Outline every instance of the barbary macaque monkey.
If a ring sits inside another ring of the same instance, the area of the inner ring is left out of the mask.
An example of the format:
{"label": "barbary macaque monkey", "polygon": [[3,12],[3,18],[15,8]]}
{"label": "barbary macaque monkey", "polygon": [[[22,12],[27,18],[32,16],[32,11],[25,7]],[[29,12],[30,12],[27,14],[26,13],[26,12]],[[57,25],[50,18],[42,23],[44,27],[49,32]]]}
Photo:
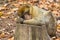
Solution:
{"label": "barbary macaque monkey", "polygon": [[[50,36],[57,34],[56,33],[56,21],[54,17],[51,12],[47,11],[43,9],[41,9],[36,6],[27,5],[23,5],[19,8],[18,12],[18,16],[23,19],[22,23],[34,25],[46,25],[47,31]],[[19,22],[21,20],[20,18]]]}

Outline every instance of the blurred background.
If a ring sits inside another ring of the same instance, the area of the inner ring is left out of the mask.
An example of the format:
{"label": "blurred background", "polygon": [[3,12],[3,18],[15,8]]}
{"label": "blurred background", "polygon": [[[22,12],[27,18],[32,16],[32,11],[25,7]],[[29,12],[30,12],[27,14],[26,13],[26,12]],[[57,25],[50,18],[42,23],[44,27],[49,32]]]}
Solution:
{"label": "blurred background", "polygon": [[55,17],[57,21],[57,31],[56,36],[57,34],[57,39],[55,40],[60,40],[60,0],[0,0],[0,40],[13,40],[15,38],[13,36],[15,31],[16,25],[15,26],[16,22],[16,11],[18,8],[18,6],[19,8],[21,4],[29,4],[37,6],[40,8],[42,8],[46,10],[51,11]]}

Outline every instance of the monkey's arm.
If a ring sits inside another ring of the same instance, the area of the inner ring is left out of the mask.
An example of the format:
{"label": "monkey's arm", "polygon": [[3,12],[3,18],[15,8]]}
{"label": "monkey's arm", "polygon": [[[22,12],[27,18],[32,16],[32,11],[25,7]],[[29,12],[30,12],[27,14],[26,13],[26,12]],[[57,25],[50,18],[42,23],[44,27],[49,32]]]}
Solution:
{"label": "monkey's arm", "polygon": [[28,24],[37,24],[36,20],[32,19],[28,19],[30,20],[24,20],[23,23]]}
{"label": "monkey's arm", "polygon": [[41,19],[39,18],[41,17],[37,17],[37,18],[30,19],[28,20],[24,20],[23,23],[28,24],[36,25],[40,25],[45,24],[43,20]]}

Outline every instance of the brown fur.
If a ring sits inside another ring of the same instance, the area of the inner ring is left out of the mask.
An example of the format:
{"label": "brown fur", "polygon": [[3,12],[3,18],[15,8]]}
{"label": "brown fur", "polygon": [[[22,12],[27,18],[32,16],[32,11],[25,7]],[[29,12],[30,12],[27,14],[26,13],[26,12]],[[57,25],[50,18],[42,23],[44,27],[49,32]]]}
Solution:
{"label": "brown fur", "polygon": [[27,24],[38,25],[46,25],[47,26],[47,30],[49,35],[55,35],[56,31],[56,23],[55,19],[52,14],[51,12],[41,9],[35,6],[32,6],[24,5],[20,7],[18,11],[18,15],[21,16],[25,13],[23,12],[29,11],[28,15],[29,14],[30,14],[32,18],[28,20],[24,20],[23,23]]}

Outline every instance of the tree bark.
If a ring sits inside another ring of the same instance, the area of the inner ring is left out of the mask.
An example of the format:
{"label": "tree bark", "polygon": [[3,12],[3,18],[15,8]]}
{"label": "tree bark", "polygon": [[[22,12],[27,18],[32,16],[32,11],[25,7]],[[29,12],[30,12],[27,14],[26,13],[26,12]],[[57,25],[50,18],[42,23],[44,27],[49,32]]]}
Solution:
{"label": "tree bark", "polygon": [[47,32],[45,25],[39,26],[32,25],[22,24],[17,24],[17,27],[15,33],[14,40],[50,40],[50,37]]}

